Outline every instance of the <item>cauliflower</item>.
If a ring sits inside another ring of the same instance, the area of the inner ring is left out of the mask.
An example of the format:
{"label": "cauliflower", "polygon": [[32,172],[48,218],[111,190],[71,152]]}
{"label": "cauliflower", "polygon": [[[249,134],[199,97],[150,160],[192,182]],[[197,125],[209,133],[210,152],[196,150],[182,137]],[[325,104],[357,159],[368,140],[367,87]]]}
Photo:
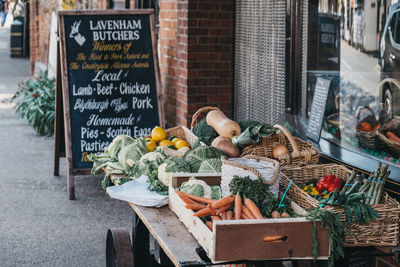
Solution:
{"label": "cauliflower", "polygon": [[192,177],[186,182],[182,183],[181,188],[180,186],[180,191],[190,194],[192,194],[200,197],[211,198],[211,194],[212,190],[210,186],[205,182],[202,180],[197,180],[196,178]]}
{"label": "cauliflower", "polygon": [[158,178],[164,185],[169,186],[169,185],[171,182],[172,173],[170,173],[166,172],[167,163],[162,163],[158,168]]}
{"label": "cauliflower", "polygon": [[148,160],[149,161],[158,161],[158,159],[164,160],[166,158],[162,153],[153,151],[154,152],[151,152],[147,153],[140,158],[140,161]]}

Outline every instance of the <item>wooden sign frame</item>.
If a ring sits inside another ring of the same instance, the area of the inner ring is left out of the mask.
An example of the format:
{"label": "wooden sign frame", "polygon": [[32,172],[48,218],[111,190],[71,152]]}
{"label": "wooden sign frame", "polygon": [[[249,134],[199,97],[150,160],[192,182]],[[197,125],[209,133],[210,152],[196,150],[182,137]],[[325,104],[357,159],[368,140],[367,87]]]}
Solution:
{"label": "wooden sign frame", "polygon": [[[58,19],[59,47],[57,65],[58,70],[57,79],[57,90],[56,94],[59,99],[62,94],[62,101],[56,101],[55,139],[54,175],[58,175],[59,169],[59,158],[63,156],[61,145],[60,134],[62,126],[64,126],[65,142],[65,151],[67,170],[67,189],[68,199],[72,200],[75,199],[75,188],[74,175],[85,175],[90,174],[90,169],[78,169],[73,167],[73,158],[71,130],[70,102],[69,93],[69,83],[68,76],[67,57],[65,33],[65,16],[105,15],[149,15],[150,29],[154,66],[155,81],[160,125],[165,127],[164,118],[164,109],[162,103],[162,92],[157,47],[157,40],[155,26],[154,11],[151,9],[143,9],[139,10],[67,10],[58,12]],[[62,103],[64,124],[60,123],[61,116],[57,114],[61,112],[59,105]]]}

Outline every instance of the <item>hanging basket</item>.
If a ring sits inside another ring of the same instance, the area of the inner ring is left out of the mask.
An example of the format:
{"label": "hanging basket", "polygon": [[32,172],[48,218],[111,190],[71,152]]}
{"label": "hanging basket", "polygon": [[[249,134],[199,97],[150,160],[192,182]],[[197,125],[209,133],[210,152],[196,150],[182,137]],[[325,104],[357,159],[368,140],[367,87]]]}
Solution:
{"label": "hanging basket", "polygon": [[253,155],[261,157],[273,158],[273,149],[277,144],[281,144],[287,147],[289,151],[288,155],[279,157],[279,161],[282,166],[289,165],[317,164],[319,160],[320,153],[318,149],[312,144],[308,142],[301,140],[300,138],[294,137],[291,134],[288,130],[280,125],[275,125],[274,128],[279,129],[281,133],[274,134],[268,137],[260,138],[260,141],[256,144],[250,145],[243,148],[241,157],[248,155]]}
{"label": "hanging basket", "polygon": [[229,184],[235,176],[245,177],[248,176],[251,180],[261,179],[265,184],[269,185],[269,189],[277,198],[279,193],[280,167],[279,162],[275,160],[267,158],[250,155],[242,158],[229,158],[223,157],[221,170],[222,174],[221,181],[221,190],[223,196],[230,194]]}
{"label": "hanging basket", "polygon": [[[378,123],[375,117],[375,115],[373,111],[369,106],[366,106],[358,110],[357,117],[356,136],[358,140],[360,146],[374,150],[378,150],[381,146],[381,142],[377,136],[376,132],[378,132],[376,130],[372,130],[368,132],[361,129],[362,127],[362,123],[368,123],[370,124],[372,129],[378,125]],[[360,117],[363,111],[366,111],[371,113],[363,118]]]}

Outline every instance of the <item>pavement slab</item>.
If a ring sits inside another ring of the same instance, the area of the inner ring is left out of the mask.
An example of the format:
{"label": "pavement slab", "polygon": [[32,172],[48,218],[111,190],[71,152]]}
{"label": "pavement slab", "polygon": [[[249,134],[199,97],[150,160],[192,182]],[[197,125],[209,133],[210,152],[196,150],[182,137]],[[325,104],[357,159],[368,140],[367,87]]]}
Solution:
{"label": "pavement slab", "polygon": [[106,235],[107,229],[114,227],[123,227],[130,228],[132,212],[128,204],[117,200],[110,199],[101,188],[100,184],[102,177],[98,176],[77,176],[75,182],[77,200],[67,200],[66,183],[66,168],[65,159],[61,159],[60,166],[60,176],[53,176],[53,151],[54,141],[53,137],[39,137],[27,123],[15,114],[14,105],[6,102],[18,88],[18,84],[29,76],[29,59],[23,58],[9,58],[9,29],[0,29],[0,263],[0,267],[23,266],[105,266],[105,255]]}

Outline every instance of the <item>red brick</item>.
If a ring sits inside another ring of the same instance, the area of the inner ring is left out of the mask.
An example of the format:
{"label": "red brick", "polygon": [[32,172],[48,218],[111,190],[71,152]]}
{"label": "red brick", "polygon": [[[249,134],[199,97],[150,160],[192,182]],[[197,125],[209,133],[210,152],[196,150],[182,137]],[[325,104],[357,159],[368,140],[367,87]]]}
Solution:
{"label": "red brick", "polygon": [[159,2],[160,6],[160,11],[163,10],[177,10],[178,6],[176,1],[169,1],[171,2],[163,0]]}
{"label": "red brick", "polygon": [[173,11],[160,11],[159,18],[162,19],[176,19],[177,17],[177,12]]}

